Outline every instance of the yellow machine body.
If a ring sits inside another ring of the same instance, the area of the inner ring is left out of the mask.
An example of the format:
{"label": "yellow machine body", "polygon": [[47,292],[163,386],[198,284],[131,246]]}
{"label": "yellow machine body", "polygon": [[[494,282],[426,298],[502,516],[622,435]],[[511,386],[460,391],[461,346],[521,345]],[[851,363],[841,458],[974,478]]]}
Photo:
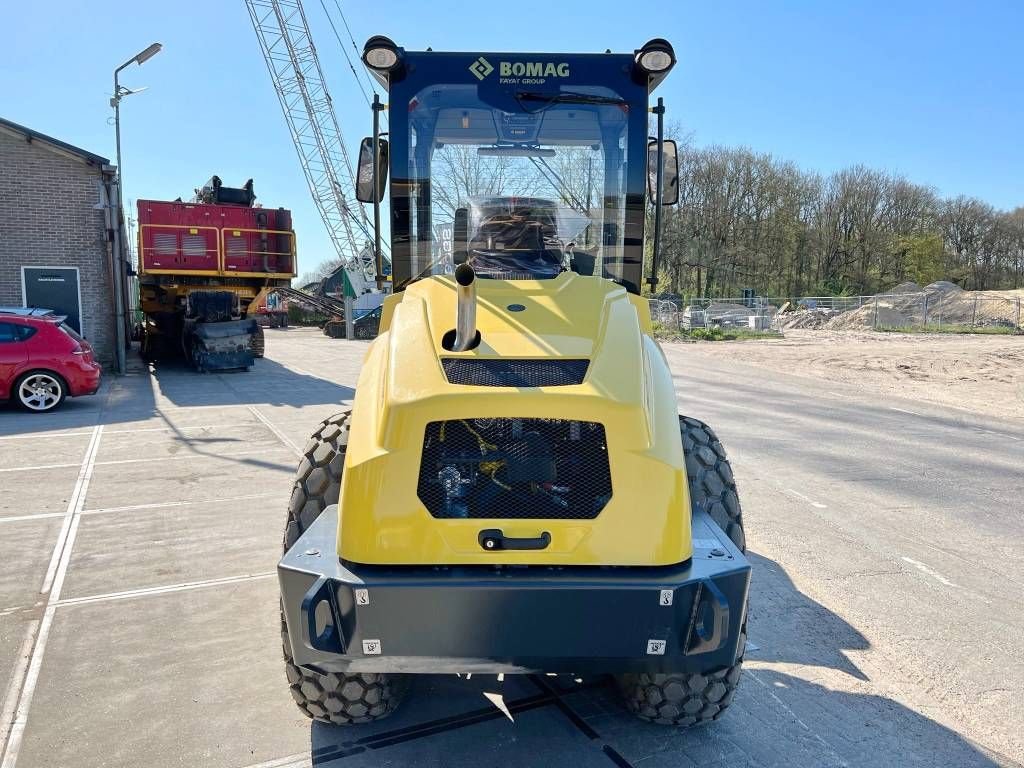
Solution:
{"label": "yellow machine body", "polygon": [[[656,566],[680,563],[692,557],[689,500],[672,375],[662,351],[652,337],[647,303],[610,280],[566,272],[547,280],[477,280],[477,326],[482,340],[475,349],[459,353],[444,350],[441,339],[455,326],[457,290],[453,278],[434,276],[414,283],[385,301],[380,333],[367,352],[356,393],[340,497],[339,557],[354,563],[400,565],[515,564]],[[442,519],[433,517],[416,493],[425,431],[431,421],[490,419],[556,419],[598,422],[605,428],[612,489],[611,499],[594,519]],[[582,384],[550,387],[472,386],[448,383],[441,360],[452,357],[523,359],[588,359],[590,364]],[[549,533],[550,545],[540,550],[483,551],[477,536],[483,528],[500,528],[505,536],[529,538]]]}

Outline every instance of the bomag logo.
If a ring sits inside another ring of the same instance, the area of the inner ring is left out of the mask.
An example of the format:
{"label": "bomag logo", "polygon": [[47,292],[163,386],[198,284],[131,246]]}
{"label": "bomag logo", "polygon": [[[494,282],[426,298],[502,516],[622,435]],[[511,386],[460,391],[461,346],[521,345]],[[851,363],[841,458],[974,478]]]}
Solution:
{"label": "bomag logo", "polygon": [[494,71],[494,67],[483,57],[481,55],[469,68],[470,72],[479,80],[484,80],[490,73]]}
{"label": "bomag logo", "polygon": [[548,77],[568,77],[570,72],[568,63],[538,62],[499,62],[499,76],[504,77],[529,77],[533,78]]}
{"label": "bomag logo", "polygon": [[[542,78],[553,77],[565,78],[570,76],[570,68],[568,63],[540,62],[514,62],[500,61],[498,67],[499,76],[503,78],[512,77]],[[496,69],[488,60],[481,56],[469,66],[469,71],[481,82]]]}

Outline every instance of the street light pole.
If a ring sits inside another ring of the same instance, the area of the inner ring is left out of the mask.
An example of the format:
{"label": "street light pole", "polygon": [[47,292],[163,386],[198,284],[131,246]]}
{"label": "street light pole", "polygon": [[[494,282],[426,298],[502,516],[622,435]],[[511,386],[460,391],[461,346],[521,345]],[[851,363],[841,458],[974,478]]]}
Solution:
{"label": "street light pole", "polygon": [[123,97],[137,92],[142,89],[131,89],[122,87],[119,82],[119,73],[133,63],[140,65],[162,50],[162,44],[154,43],[125,62],[114,70],[114,91],[110,103],[115,112],[116,167],[117,172],[116,189],[117,209],[114,216],[115,258],[113,273],[113,288],[115,295],[116,334],[116,362],[118,373],[126,372],[125,352],[126,346],[125,307],[125,267],[123,231],[123,180],[121,150],[120,111],[120,102]]}

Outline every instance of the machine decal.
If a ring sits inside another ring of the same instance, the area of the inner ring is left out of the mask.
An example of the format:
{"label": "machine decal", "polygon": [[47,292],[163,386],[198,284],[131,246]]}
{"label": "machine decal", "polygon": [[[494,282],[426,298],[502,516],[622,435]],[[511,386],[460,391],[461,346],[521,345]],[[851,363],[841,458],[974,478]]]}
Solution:
{"label": "machine decal", "polygon": [[363,651],[365,655],[381,655],[381,643],[379,639],[370,639],[368,640],[363,640],[362,645]]}
{"label": "machine decal", "polygon": [[484,80],[495,68],[482,56],[470,65],[469,70],[478,80]]}
{"label": "machine decal", "polygon": [[369,597],[368,590],[364,589],[355,589],[354,591],[355,603],[358,605],[369,605],[370,601]]}
{"label": "machine decal", "polygon": [[671,606],[673,603],[674,591],[670,589],[660,590],[659,604],[662,606]]}
{"label": "machine decal", "polygon": [[650,639],[647,644],[647,655],[664,655],[666,650],[667,642],[664,640]]}

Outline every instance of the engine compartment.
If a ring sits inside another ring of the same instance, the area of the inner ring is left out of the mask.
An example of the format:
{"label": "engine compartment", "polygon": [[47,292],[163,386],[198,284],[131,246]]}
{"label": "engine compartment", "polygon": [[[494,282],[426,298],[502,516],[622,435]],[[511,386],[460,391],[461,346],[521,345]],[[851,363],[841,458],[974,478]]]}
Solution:
{"label": "engine compartment", "polygon": [[599,423],[556,419],[489,418],[429,422],[425,431],[417,494],[434,518],[594,519],[610,500],[612,492],[605,428]]}

